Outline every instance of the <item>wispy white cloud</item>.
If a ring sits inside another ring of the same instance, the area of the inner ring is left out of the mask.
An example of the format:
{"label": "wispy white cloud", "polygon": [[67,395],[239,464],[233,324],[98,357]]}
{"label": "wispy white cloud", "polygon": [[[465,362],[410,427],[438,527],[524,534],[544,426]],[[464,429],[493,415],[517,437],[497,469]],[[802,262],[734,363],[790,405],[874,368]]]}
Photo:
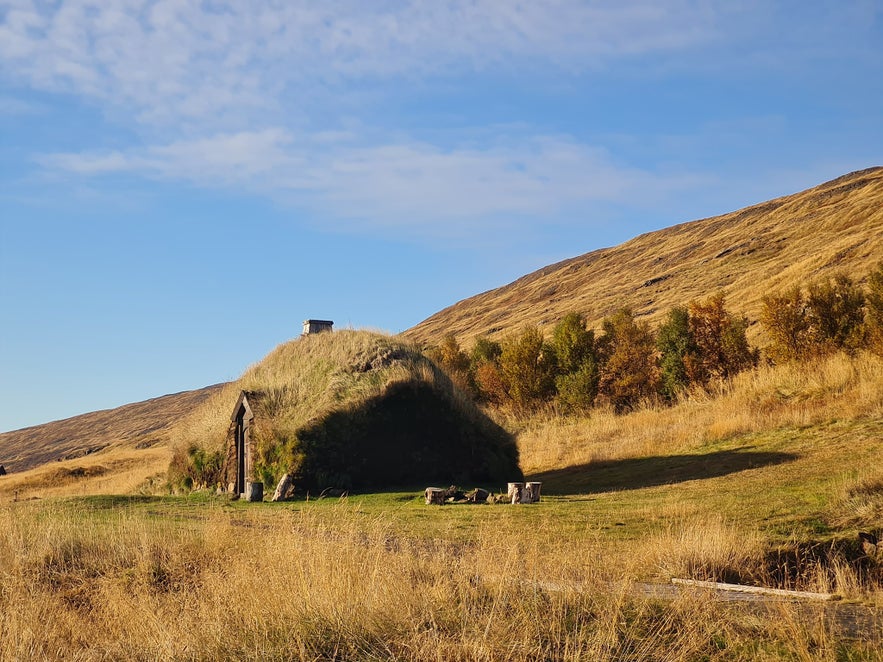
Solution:
{"label": "wispy white cloud", "polygon": [[37,161],[51,168],[79,175],[97,175],[132,170],[136,168],[140,159],[134,159],[114,150],[113,152],[63,153],[38,156]]}
{"label": "wispy white cloud", "polygon": [[611,59],[682,50],[714,39],[718,33],[716,13],[697,0],[678,0],[662,3],[647,0],[584,2],[577,0],[538,0],[528,3],[488,0],[363,2],[359,0],[220,2],[156,0],[64,0],[54,4],[13,0],[5,12],[0,9],[0,60],[11,77],[40,89],[60,90],[130,107],[145,121],[159,123],[279,110],[281,105],[309,105],[303,89],[355,80],[503,68],[511,70],[538,63],[577,71],[599,67]]}
{"label": "wispy white cloud", "polygon": [[[0,9],[0,70],[7,77],[39,89],[69,92],[130,108],[141,120],[155,124],[251,117],[309,106],[311,90],[353,81],[380,81],[394,77],[547,67],[576,72],[598,69],[620,60],[648,56],[652,61],[673,54],[698,55],[730,43],[740,58],[785,59],[797,49],[804,61],[810,46],[826,57],[837,51],[867,50],[875,35],[860,28],[879,19],[880,5],[872,0],[794,7],[787,3],[752,0],[734,5],[693,0],[534,0],[528,3],[505,0],[390,0],[382,3],[359,0],[255,0],[251,2],[183,0],[62,0],[50,4],[33,0],[8,0]],[[687,57],[698,66],[705,66],[707,57]]]}
{"label": "wispy white cloud", "polygon": [[697,186],[699,176],[659,171],[650,157],[641,168],[616,158],[596,142],[584,142],[546,127],[474,127],[469,116],[460,135],[431,140],[417,130],[412,135],[380,120],[370,127],[352,99],[366,89],[380,97],[395,95],[410,82],[528,71],[581,74],[627,62],[642,66],[673,58],[705,68],[704,54],[735,44],[755,58],[794,46],[819,43],[816,34],[844,47],[844,29],[876,15],[872,2],[858,0],[834,11],[785,12],[782,4],[754,0],[729,6],[697,0],[534,0],[528,3],[505,0],[386,0],[378,3],[359,0],[256,0],[246,3],[227,0],[9,0],[0,7],[0,80],[25,88],[73,95],[105,110],[127,135],[105,149],[64,150],[36,157],[44,168],[85,178],[125,172],[160,180],[184,181],[202,187],[236,187],[321,212],[334,222],[438,228],[456,218],[461,225],[504,215],[546,217],[609,202],[633,206]]}
{"label": "wispy white cloud", "polygon": [[348,134],[309,136],[278,129],[228,134],[121,152],[56,153],[39,157],[46,168],[78,175],[134,173],[153,178],[183,180],[203,187],[228,188],[268,194],[322,214],[323,223],[343,228],[410,228],[413,232],[433,234],[472,227],[504,217],[510,220],[529,217],[551,218],[599,203],[623,203],[640,206],[638,197],[651,205],[656,199],[698,186],[702,179],[685,174],[662,174],[618,165],[604,149],[584,145],[566,136],[521,136],[478,146],[472,145],[444,149],[429,143],[414,141],[369,145],[355,143]]}
{"label": "wispy white cloud", "polygon": [[126,150],[69,152],[38,155],[36,161],[51,170],[86,176],[120,173],[138,173],[161,179],[179,179],[211,187],[227,186],[232,184],[248,187],[261,182],[263,186],[278,181],[279,173],[293,168],[298,156],[285,151],[292,138],[285,129],[269,129],[262,131],[251,131],[228,134],[219,134],[211,137],[177,141],[166,144]]}

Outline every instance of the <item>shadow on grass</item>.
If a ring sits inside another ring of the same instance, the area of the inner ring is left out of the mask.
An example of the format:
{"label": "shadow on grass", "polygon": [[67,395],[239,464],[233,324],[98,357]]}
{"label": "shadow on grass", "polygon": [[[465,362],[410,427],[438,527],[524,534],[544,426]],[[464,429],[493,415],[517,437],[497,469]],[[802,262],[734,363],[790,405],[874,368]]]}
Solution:
{"label": "shadow on grass", "polygon": [[543,492],[553,494],[594,493],[636,489],[718,477],[749,469],[774,465],[796,460],[799,455],[788,453],[751,451],[747,449],[735,449],[702,454],[662,456],[593,462],[530,475],[527,480],[543,482]]}

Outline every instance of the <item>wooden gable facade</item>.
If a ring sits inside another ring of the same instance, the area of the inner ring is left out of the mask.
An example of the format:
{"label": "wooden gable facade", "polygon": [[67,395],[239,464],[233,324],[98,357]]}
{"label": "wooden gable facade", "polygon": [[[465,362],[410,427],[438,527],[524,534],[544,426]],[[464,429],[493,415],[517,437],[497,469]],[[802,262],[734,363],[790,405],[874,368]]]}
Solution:
{"label": "wooden gable facade", "polygon": [[225,470],[230,491],[251,501],[263,499],[263,484],[255,480],[253,473],[254,442],[253,438],[255,414],[263,394],[255,391],[241,391],[231,415],[230,433],[228,437],[227,459]]}

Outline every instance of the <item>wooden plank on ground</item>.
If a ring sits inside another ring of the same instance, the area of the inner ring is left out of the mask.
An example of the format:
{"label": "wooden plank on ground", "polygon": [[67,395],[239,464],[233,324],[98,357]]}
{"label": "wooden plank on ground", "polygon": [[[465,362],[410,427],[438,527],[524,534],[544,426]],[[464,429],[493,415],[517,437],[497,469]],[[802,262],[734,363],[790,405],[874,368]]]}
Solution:
{"label": "wooden plank on ground", "polygon": [[677,578],[672,578],[671,582],[675,585],[696,587],[718,591],[776,596],[794,599],[821,600],[825,601],[834,599],[836,595],[829,593],[817,593],[805,591],[799,591],[753,586]]}

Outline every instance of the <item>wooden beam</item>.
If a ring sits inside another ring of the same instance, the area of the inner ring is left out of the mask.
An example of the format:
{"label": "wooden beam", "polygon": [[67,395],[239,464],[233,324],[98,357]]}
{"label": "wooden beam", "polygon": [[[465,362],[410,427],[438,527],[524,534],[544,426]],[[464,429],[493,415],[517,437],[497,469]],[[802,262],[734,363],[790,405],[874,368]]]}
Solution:
{"label": "wooden beam", "polygon": [[803,599],[829,601],[835,599],[836,595],[829,593],[819,593],[752,586],[688,579],[671,578],[672,584],[702,588],[720,591],[726,591],[784,597],[795,599]]}

